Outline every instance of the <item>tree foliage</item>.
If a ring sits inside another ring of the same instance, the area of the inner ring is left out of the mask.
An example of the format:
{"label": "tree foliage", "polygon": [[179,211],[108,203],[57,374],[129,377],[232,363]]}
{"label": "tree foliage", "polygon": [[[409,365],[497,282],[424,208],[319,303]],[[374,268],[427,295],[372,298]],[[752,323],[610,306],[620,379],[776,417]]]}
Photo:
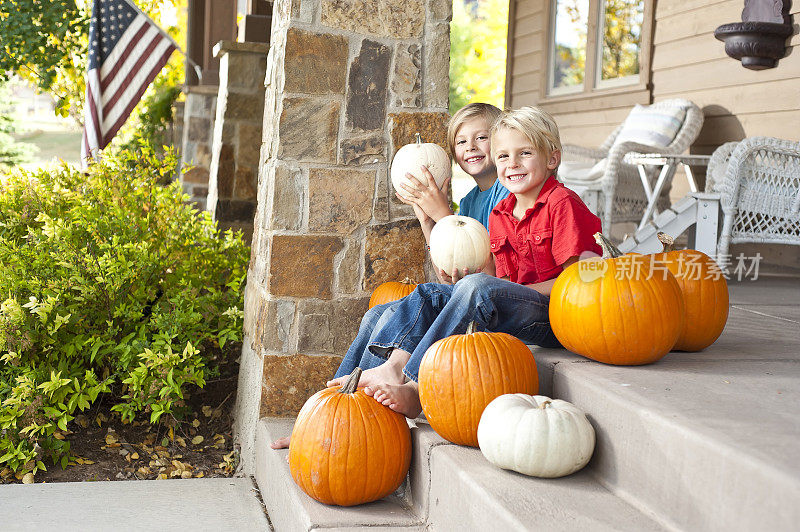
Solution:
{"label": "tree foliage", "polygon": [[[88,45],[88,36],[92,5],[92,0],[0,0],[0,81],[14,74],[28,80],[42,92],[51,94],[56,102],[56,113],[61,116],[71,116],[78,124],[82,125]],[[177,24],[165,25],[176,11],[181,12],[187,0],[133,0],[138,7],[160,25],[179,43],[185,41],[185,19],[178,18]],[[163,79],[183,79],[183,59],[180,53],[175,53],[163,71],[168,73]],[[146,93],[144,99],[153,98],[152,94]]]}
{"label": "tree foliage", "polygon": [[454,0],[451,28],[450,77],[450,97],[449,106],[451,114],[470,102],[481,102],[490,103],[502,108],[504,103],[507,46],[508,0]]}
{"label": "tree foliage", "polygon": [[87,49],[90,9],[85,3],[74,0],[0,0],[0,45],[2,49],[0,56],[0,79],[7,80],[9,75],[16,74],[30,81],[43,92],[50,92],[56,100],[56,111],[63,116],[67,116],[71,107],[83,98],[85,63]]}

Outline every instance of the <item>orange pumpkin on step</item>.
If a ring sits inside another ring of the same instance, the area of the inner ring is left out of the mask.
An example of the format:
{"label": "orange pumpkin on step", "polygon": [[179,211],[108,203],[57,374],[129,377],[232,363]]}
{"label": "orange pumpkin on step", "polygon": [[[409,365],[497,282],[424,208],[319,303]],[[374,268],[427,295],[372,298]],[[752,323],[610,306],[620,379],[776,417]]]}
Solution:
{"label": "orange pumpkin on step", "polygon": [[714,260],[702,252],[690,249],[674,250],[674,239],[661,231],[657,236],[664,246],[663,252],[654,255],[655,260],[664,264],[676,278],[683,296],[686,319],[674,349],[684,351],[700,351],[714,343],[723,331],[727,321],[729,309],[729,296],[727,283],[722,271]]}
{"label": "orange pumpkin on step", "polygon": [[413,292],[417,285],[407,278],[401,282],[393,281],[385,282],[376,287],[373,291],[371,295],[368,309],[377,305],[399,300]]}
{"label": "orange pumpkin on step", "polygon": [[508,334],[491,332],[474,332],[474,322],[463,335],[454,335],[440,340],[431,345],[425,354],[419,368],[419,396],[425,416],[433,429],[442,437],[456,444],[478,447],[477,430],[483,410],[492,400],[501,395],[511,393],[534,395],[538,392],[538,372],[532,352],[522,341]]}
{"label": "orange pumpkin on step", "polygon": [[381,499],[396,490],[405,479],[411,461],[411,438],[409,428],[404,416],[382,405],[356,388],[362,370],[357,367],[342,388],[331,387],[316,393],[306,402],[298,415],[290,438],[289,465],[293,479],[305,493],[322,503],[343,506],[351,506]]}
{"label": "orange pumpkin on step", "polygon": [[579,261],[565,269],[558,277],[552,289],[549,308],[550,323],[554,333],[564,347],[573,352],[600,362],[617,365],[640,365],[658,361],[674,347],[683,326],[683,301],[678,283],[668,270],[656,271],[649,256],[632,254],[624,255],[601,234],[597,233],[595,237],[606,252],[604,257]]}

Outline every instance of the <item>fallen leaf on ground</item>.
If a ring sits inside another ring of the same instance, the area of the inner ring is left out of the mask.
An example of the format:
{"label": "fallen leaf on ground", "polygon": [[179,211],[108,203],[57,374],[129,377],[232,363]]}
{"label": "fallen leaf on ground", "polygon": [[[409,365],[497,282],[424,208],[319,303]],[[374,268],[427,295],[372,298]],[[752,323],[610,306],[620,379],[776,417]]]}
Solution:
{"label": "fallen leaf on ground", "polygon": [[22,478],[22,483],[25,484],[30,484],[34,483],[34,474],[30,472],[25,474]]}
{"label": "fallen leaf on ground", "polygon": [[203,406],[202,409],[203,415],[206,417],[211,417],[213,409],[209,406]]}
{"label": "fallen leaf on ground", "polygon": [[118,437],[116,433],[113,429],[109,428],[105,438],[106,443],[110,445],[113,444],[117,443],[119,441]]}
{"label": "fallen leaf on ground", "polygon": [[195,436],[191,441],[193,445],[197,445],[203,442],[204,441],[204,437],[200,435],[196,436]]}
{"label": "fallen leaf on ground", "polygon": [[200,422],[198,419],[194,419],[192,422],[192,426],[195,428],[197,428],[200,426]]}

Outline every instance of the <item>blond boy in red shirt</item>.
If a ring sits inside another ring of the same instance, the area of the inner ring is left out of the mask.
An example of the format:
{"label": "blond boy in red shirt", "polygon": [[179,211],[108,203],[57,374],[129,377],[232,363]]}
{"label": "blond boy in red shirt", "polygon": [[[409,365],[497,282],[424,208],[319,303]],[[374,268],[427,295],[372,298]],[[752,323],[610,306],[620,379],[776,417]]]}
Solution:
{"label": "blond boy in red shirt", "polygon": [[441,338],[465,332],[470,322],[476,322],[478,329],[509,333],[530,344],[552,347],[560,346],[550,327],[548,309],[550,291],[559,273],[587,251],[601,252],[592,236],[602,228],[599,218],[590,212],[577,195],[555,180],[562,149],[557,127],[551,115],[533,106],[517,110],[505,112],[492,126],[491,149],[500,182],[512,193],[494,208],[489,218],[492,255],[482,273],[468,275],[453,285],[433,283],[422,284],[399,304],[392,307],[393,316],[372,338],[368,349],[387,360],[381,367],[364,370],[360,383],[368,394],[390,408],[412,418],[421,413],[417,384],[419,365],[428,347]]}

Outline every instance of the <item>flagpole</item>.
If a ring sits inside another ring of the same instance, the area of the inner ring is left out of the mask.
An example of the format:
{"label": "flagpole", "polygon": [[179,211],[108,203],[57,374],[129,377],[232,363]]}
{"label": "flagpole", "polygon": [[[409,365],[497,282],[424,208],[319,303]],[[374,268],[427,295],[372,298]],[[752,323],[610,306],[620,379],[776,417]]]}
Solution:
{"label": "flagpole", "polygon": [[[191,64],[200,82],[202,82],[202,70],[199,64],[196,63],[180,46],[171,35],[170,35],[162,28],[158,24],[154,24],[154,26],[159,32],[173,43],[177,51],[184,55],[186,61]],[[125,0],[128,4],[145,17],[149,19],[150,17],[139,8],[133,0]]]}

